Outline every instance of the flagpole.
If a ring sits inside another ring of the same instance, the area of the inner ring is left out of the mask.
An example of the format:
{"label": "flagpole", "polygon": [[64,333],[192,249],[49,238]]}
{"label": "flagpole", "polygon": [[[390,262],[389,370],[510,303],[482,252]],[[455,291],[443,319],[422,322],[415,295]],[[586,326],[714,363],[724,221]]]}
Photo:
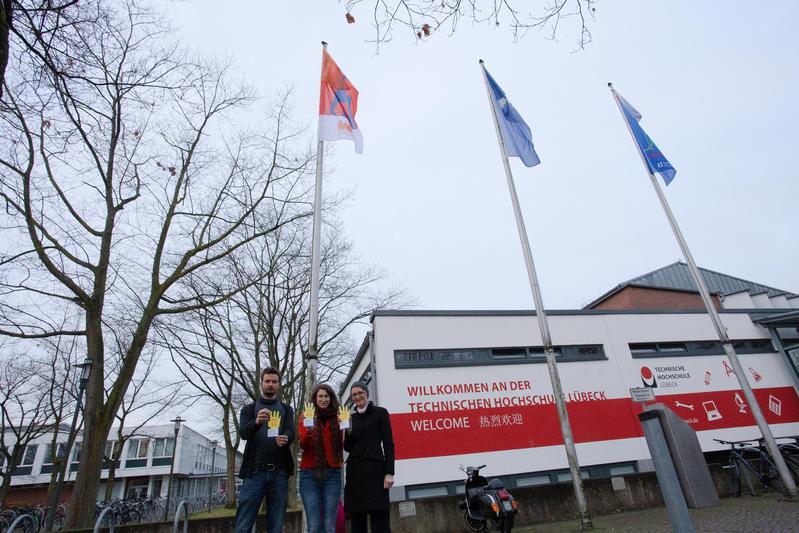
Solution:
{"label": "flagpole", "polygon": [[[592,529],[593,525],[588,509],[573,437],[567,411],[543,302],[529,242],[506,150],[487,77],[482,67],[484,80],[497,136],[518,231],[535,306],[535,311],[541,335],[554,396],[572,480],[575,497],[579,509],[582,529]],[[485,62],[479,60],[481,66]]]}
{"label": "flagpole", "polygon": [[630,124],[622,109],[618,94],[611,83],[607,83],[618,107],[643,163],[687,263],[693,279],[699,289],[700,295],[717,333],[719,339],[730,363],[762,435],[768,451],[774,461],[780,476],[791,498],[797,498],[797,487],[779,449],[757,401],[747,377],[708,291],[706,284],[697,267],[690,251],[662,190],[655,176],[651,171],[634,135]]}
{"label": "flagpole", "polygon": [[[311,259],[311,272],[309,324],[308,351],[306,365],[306,371],[305,390],[307,398],[311,401],[310,396],[316,380],[318,356],[318,330],[320,266],[321,213],[324,142],[319,138],[317,145],[317,149],[314,204]],[[327,51],[327,43],[322,41],[323,50]]]}

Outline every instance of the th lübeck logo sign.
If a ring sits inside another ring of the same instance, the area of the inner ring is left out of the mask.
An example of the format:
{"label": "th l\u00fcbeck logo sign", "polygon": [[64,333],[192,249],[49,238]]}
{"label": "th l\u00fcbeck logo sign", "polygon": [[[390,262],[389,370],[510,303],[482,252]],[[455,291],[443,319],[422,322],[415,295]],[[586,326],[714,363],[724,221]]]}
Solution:
{"label": "th l\u00fcbeck logo sign", "polygon": [[642,382],[644,386],[652,388],[657,387],[657,382],[654,374],[652,370],[647,366],[643,366],[640,371],[641,377]]}

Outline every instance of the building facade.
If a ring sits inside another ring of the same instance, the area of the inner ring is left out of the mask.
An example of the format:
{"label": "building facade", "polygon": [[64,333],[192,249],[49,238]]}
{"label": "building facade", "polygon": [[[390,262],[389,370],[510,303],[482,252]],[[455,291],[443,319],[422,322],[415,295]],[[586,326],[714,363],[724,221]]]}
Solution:
{"label": "building facade", "polygon": [[[155,496],[167,496],[170,467],[174,456],[173,480],[175,484],[174,497],[207,496],[209,482],[213,493],[226,491],[226,449],[186,425],[181,425],[176,444],[174,436],[174,428],[172,424],[147,426],[141,428],[132,436],[126,439],[114,475],[112,498],[121,498]],[[48,433],[36,439],[26,447],[21,464],[13,471],[7,505],[45,502],[47,489],[54,466],[53,433]],[[80,440],[80,434],[71,454],[70,472],[62,491],[62,500],[68,500],[77,469]],[[109,476],[109,464],[104,460],[97,500],[104,500]],[[58,434],[55,456],[63,456],[68,434],[62,430]],[[106,456],[111,456],[113,450],[118,447],[118,440],[109,440],[106,444]],[[237,452],[239,465],[241,454]],[[111,434],[115,435],[116,431],[112,429]]]}
{"label": "building facade", "polygon": [[[396,446],[396,488],[391,491],[395,500],[456,493],[460,486],[460,465],[486,464],[487,476],[502,476],[510,488],[569,481],[570,477],[535,312],[518,311],[376,311],[372,317],[372,330],[367,336],[343,388],[357,379],[368,382],[373,400],[390,411]],[[689,287],[638,286],[636,290],[668,292],[671,308],[637,308],[633,294],[623,299],[627,307],[609,309],[594,305],[588,309],[547,312],[559,370],[583,478],[604,477],[652,469],[649,454],[637,416],[643,407],[630,398],[630,388],[650,387],[660,401],[693,427],[705,452],[724,449],[712,439],[737,440],[758,438],[760,434],[706,312],[684,304],[696,295]],[[799,435],[799,376],[796,365],[799,354],[799,311],[789,305],[797,300],[790,292],[784,301],[769,296],[768,306],[737,308],[742,298],[714,291],[722,318],[774,436]],[[601,301],[627,291],[624,286]]]}

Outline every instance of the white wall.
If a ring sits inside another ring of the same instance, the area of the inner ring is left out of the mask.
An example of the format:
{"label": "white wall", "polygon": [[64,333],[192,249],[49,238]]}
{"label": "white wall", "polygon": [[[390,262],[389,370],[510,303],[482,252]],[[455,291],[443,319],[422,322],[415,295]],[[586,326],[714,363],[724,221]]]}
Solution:
{"label": "white wall", "polygon": [[[442,412],[418,412],[418,403],[446,400],[519,401],[545,397],[552,392],[546,364],[514,364],[436,368],[394,369],[394,350],[535,346],[541,345],[536,316],[376,316],[374,320],[380,403],[391,412],[397,450],[397,485],[409,485],[459,479],[458,464],[488,464],[487,475],[495,475],[567,468],[554,406],[527,405],[507,408],[493,407]],[[753,420],[734,401],[739,387],[734,375],[725,371],[723,355],[633,359],[627,344],[634,342],[657,342],[717,339],[708,315],[697,313],[651,314],[607,314],[549,315],[554,345],[601,344],[609,360],[558,364],[564,394],[574,394],[568,405],[582,466],[645,459],[649,456],[635,413],[641,408],[629,400],[629,388],[642,386],[642,367],[651,368],[656,376],[671,376],[675,379],[659,379],[654,390],[659,399],[694,426],[705,450],[720,448],[711,438],[750,438],[758,436]],[[777,436],[799,433],[799,401],[789,369],[779,353],[740,356],[741,361]],[[752,323],[746,313],[723,313],[722,319],[733,339],[769,338],[766,331]],[[479,384],[499,388],[527,383],[522,390],[492,390],[469,393],[435,394],[437,385]],[[773,394],[781,403],[780,415],[768,411],[768,397]],[[711,410],[715,406],[723,418],[710,421],[705,406]],[[469,428],[435,429],[463,422],[468,417]],[[412,394],[410,386],[423,386],[428,394]],[[502,417],[497,426],[484,424],[495,415]]]}

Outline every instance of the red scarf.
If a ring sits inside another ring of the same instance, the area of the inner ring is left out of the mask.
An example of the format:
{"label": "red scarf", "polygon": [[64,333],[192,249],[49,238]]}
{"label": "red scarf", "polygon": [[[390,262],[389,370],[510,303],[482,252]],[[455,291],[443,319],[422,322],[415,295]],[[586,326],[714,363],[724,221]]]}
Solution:
{"label": "red scarf", "polygon": [[[330,407],[324,409],[316,406],[316,420],[319,430],[316,437],[315,458],[315,476],[319,479],[326,479],[327,458],[324,443],[326,433],[331,440],[334,461],[339,464],[343,461],[343,457],[337,409]],[[325,424],[329,424],[326,429]]]}

